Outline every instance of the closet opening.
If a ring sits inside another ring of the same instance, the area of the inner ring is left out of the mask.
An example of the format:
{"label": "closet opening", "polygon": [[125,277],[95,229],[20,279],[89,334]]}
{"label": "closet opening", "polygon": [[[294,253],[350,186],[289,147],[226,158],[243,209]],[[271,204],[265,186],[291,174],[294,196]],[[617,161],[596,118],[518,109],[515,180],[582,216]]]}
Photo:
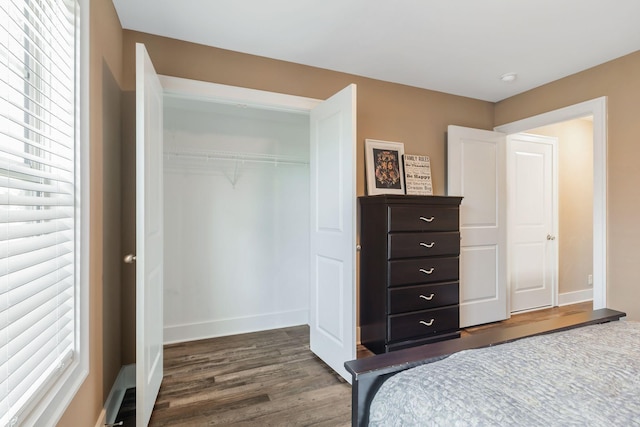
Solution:
{"label": "closet opening", "polygon": [[310,124],[308,111],[296,111],[216,101],[183,95],[165,94],[164,101],[164,343],[171,343],[309,324],[309,255],[310,223],[309,144]]}

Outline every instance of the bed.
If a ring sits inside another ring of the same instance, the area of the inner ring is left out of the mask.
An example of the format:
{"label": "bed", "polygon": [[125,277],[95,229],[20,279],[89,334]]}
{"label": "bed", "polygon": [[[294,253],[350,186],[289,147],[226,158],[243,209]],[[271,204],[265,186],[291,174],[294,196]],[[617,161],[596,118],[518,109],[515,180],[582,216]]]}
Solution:
{"label": "bed", "polygon": [[589,420],[590,425],[640,425],[640,322],[618,321],[625,313],[607,309],[602,309],[474,335],[347,362],[345,366],[352,375],[352,422],[353,426],[434,425],[577,425]]}

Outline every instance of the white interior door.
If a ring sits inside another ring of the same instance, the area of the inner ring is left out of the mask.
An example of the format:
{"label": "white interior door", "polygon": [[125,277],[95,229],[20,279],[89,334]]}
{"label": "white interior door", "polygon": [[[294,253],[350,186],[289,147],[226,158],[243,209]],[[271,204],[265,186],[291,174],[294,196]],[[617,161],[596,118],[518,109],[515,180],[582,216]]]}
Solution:
{"label": "white interior door", "polygon": [[558,204],[557,199],[557,138],[523,134],[516,134],[507,136],[507,173],[509,233],[509,284],[511,299],[511,312],[553,306],[557,285],[558,246],[557,231]]}
{"label": "white interior door", "polygon": [[310,347],[314,353],[349,382],[351,378],[344,367],[344,362],[355,358],[355,238],[356,191],[355,187],[356,107],[356,86],[352,84],[313,109],[310,116],[310,218],[311,222],[310,233]]}
{"label": "white interior door", "polygon": [[163,175],[162,171],[163,149],[163,98],[162,87],[144,45],[137,43],[136,48],[136,427],[144,427],[148,425],[163,376],[163,193]]}
{"label": "white interior door", "polygon": [[506,283],[507,276],[506,237],[507,228],[506,217],[506,190],[505,186],[506,164],[506,143],[504,134],[496,132],[453,126],[448,126],[448,195],[463,197],[460,210],[461,253],[460,258],[460,326],[465,327],[502,320],[508,318]]}

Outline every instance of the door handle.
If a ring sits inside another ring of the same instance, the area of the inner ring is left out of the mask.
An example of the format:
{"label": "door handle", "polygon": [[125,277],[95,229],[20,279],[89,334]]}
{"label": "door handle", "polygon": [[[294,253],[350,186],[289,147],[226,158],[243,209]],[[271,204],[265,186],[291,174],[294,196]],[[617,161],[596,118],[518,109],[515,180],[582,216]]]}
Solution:
{"label": "door handle", "polygon": [[547,235],[547,240],[551,241],[556,239],[556,237],[552,235],[548,234]]}
{"label": "door handle", "polygon": [[136,256],[132,254],[129,254],[124,257],[123,261],[128,264],[133,264],[136,259]]}

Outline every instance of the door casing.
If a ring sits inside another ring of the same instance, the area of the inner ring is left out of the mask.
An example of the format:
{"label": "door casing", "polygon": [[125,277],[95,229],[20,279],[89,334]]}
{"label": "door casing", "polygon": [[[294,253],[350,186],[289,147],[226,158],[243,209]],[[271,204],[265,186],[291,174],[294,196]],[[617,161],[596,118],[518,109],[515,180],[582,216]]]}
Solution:
{"label": "door casing", "polygon": [[607,201],[607,97],[601,97],[520,120],[495,127],[494,130],[510,135],[553,124],[589,116],[593,116],[593,188],[593,309],[607,308],[607,217],[606,213]]}

